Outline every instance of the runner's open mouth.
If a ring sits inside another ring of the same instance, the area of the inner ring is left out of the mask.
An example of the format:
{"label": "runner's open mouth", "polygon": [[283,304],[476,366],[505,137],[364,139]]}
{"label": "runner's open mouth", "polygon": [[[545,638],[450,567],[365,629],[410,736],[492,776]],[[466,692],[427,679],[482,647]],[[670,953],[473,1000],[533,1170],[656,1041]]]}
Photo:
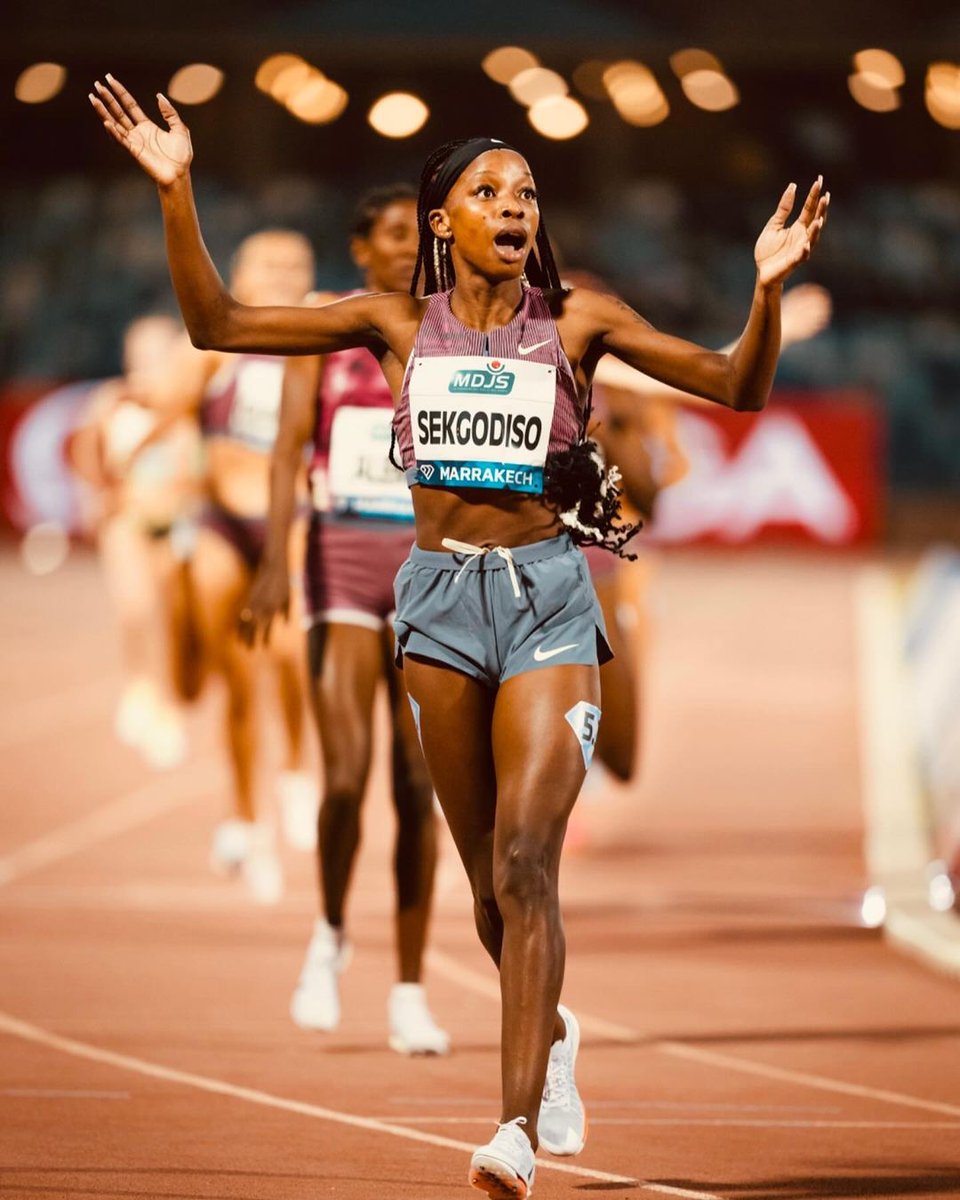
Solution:
{"label": "runner's open mouth", "polygon": [[526,234],[518,230],[504,230],[497,234],[494,240],[496,245],[509,249],[520,250],[524,249],[526,245]]}

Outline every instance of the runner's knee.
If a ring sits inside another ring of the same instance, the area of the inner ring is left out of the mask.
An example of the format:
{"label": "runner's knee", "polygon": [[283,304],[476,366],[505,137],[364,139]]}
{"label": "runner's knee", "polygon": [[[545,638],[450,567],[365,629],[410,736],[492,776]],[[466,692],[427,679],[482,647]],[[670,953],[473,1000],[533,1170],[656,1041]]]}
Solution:
{"label": "runner's knee", "polygon": [[535,836],[531,831],[511,835],[495,860],[493,881],[496,900],[500,909],[511,907],[527,910],[541,907],[556,899],[556,875],[551,852],[541,836]]}

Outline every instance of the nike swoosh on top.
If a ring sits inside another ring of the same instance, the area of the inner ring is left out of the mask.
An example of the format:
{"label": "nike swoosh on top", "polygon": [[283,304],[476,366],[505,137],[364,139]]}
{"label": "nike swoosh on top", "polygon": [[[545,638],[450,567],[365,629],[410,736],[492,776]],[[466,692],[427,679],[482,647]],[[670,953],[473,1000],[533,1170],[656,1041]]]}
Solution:
{"label": "nike swoosh on top", "polygon": [[543,341],[527,347],[522,346],[518,346],[518,353],[522,356],[529,354],[542,347],[548,344],[552,339],[548,338]]}
{"label": "nike swoosh on top", "polygon": [[536,647],[534,653],[534,659],[539,662],[545,661],[563,652],[577,648],[578,643],[574,643],[554,648],[546,651],[540,646]]}

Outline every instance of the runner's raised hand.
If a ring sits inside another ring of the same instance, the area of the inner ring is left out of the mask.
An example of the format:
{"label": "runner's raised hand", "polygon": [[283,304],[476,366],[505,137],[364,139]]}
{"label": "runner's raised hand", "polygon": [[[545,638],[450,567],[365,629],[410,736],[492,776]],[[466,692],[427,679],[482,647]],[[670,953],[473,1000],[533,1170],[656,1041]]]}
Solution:
{"label": "runner's raised hand", "polygon": [[785,225],[795,203],[796,185],[791,183],[782,195],[777,209],[764,228],[755,246],[755,257],[760,283],[765,286],[782,283],[798,264],[809,258],[824,226],[830,199],[830,192],[822,194],[822,175],[813,184],[798,218],[790,226]]}
{"label": "runner's raised hand", "polygon": [[107,87],[98,80],[94,85],[96,93],[89,93],[89,100],[108,131],[159,185],[170,185],[186,174],[192,159],[192,145],[189,131],[168,99],[158,92],[157,98],[160,112],[168,128],[163,129],[148,118],[129,91],[116,78],[106,74]]}

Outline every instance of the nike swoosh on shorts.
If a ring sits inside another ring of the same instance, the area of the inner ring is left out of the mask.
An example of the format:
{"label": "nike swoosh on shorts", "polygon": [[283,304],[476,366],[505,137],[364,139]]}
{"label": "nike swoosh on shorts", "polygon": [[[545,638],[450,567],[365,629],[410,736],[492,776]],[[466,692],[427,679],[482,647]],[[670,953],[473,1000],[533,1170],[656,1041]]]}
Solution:
{"label": "nike swoosh on shorts", "polygon": [[518,353],[522,356],[529,354],[546,345],[553,339],[548,339],[527,347],[522,346],[518,346]]}
{"label": "nike swoosh on shorts", "polygon": [[536,647],[534,653],[534,659],[539,662],[546,661],[563,652],[577,648],[579,644],[575,643],[558,647],[548,650],[543,650],[541,646]]}

